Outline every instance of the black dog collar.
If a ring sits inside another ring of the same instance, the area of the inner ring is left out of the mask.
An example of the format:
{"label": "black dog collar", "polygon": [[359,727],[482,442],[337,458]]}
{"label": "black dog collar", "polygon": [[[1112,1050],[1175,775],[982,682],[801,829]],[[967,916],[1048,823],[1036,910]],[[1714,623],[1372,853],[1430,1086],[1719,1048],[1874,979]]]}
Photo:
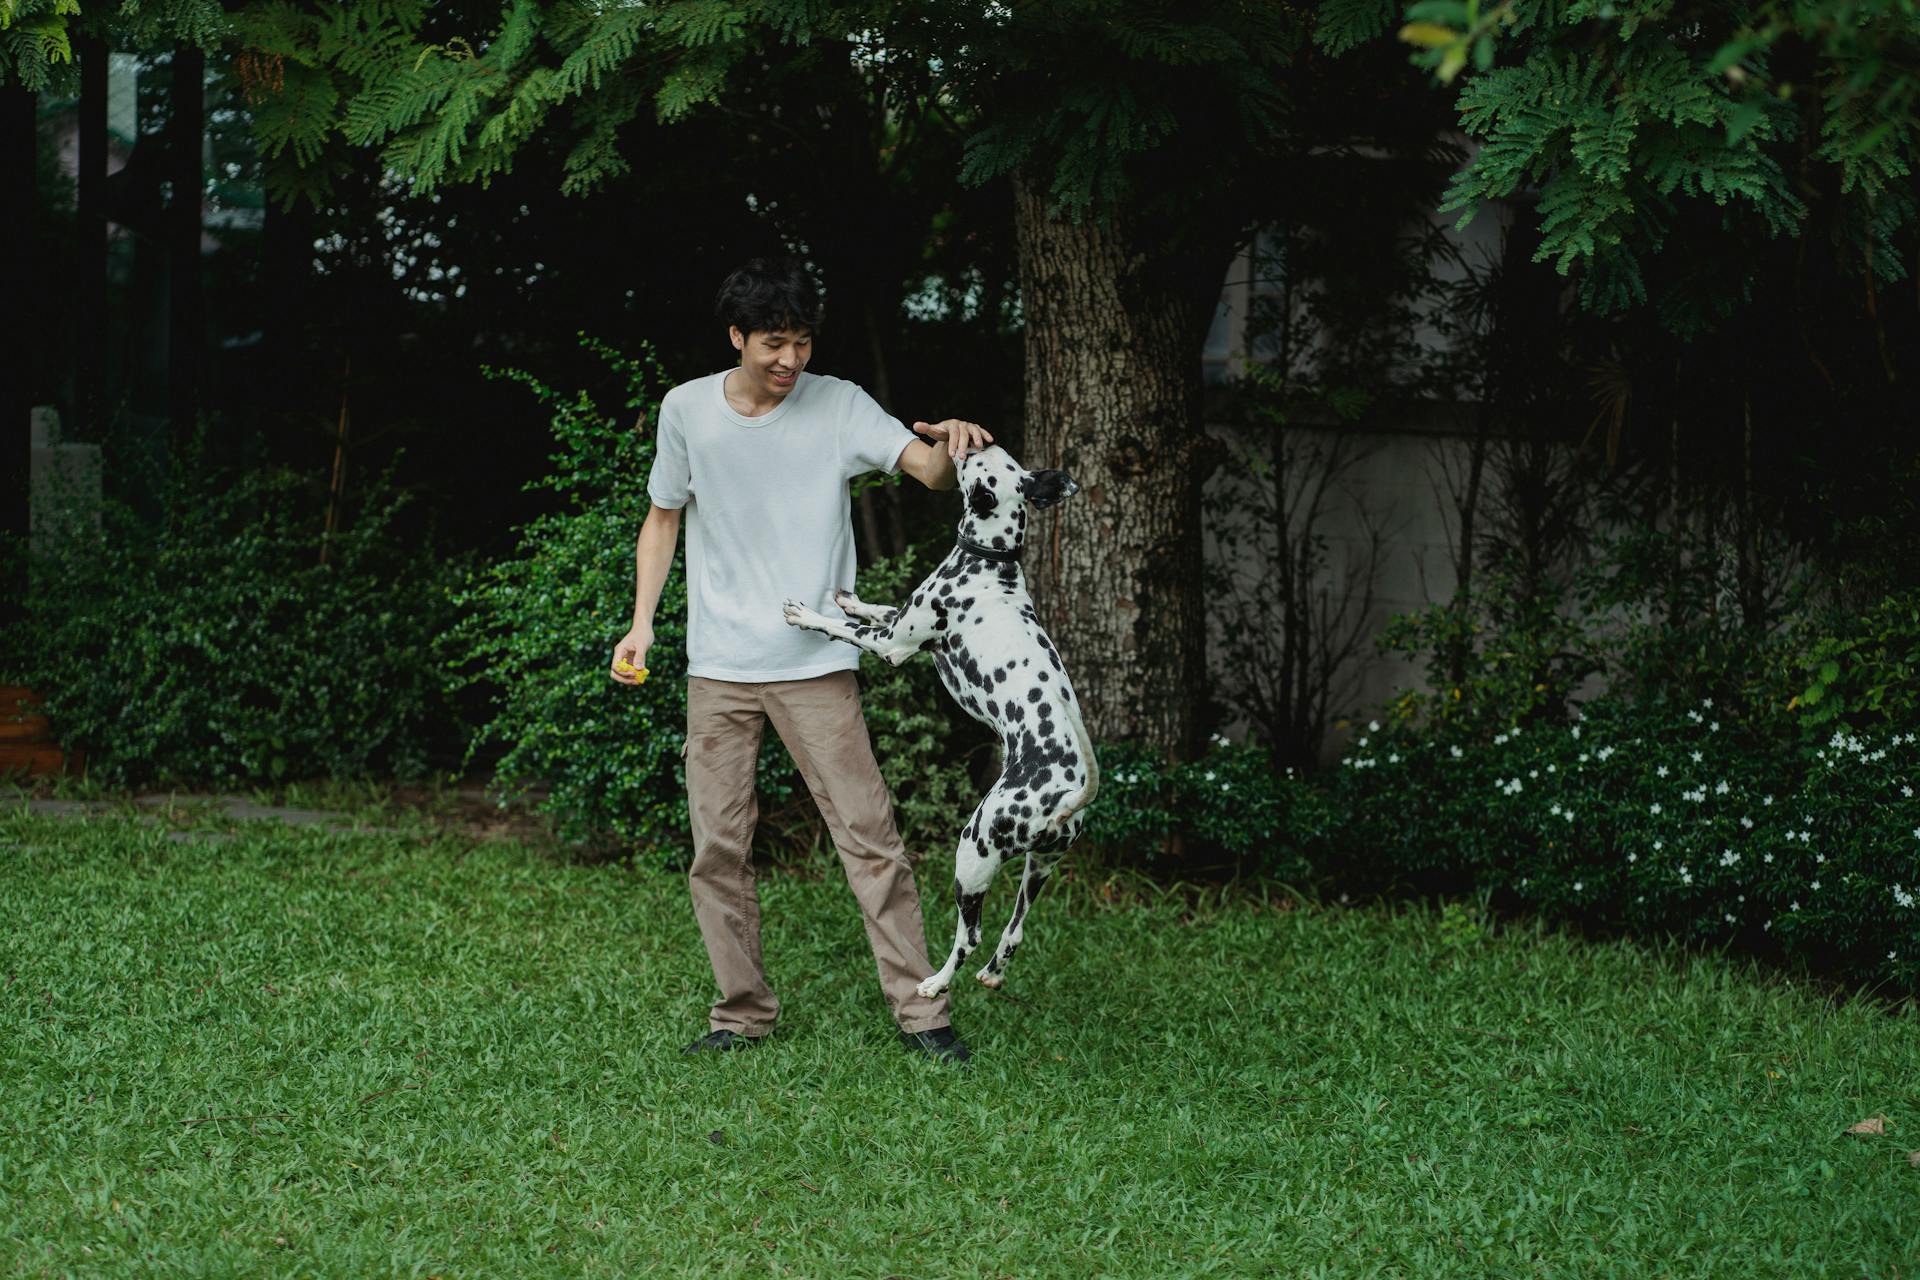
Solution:
{"label": "black dog collar", "polygon": [[956,539],[958,548],[992,562],[1001,563],[1018,562],[1022,551],[1018,548],[1011,550],[1002,550],[988,547],[963,537]]}

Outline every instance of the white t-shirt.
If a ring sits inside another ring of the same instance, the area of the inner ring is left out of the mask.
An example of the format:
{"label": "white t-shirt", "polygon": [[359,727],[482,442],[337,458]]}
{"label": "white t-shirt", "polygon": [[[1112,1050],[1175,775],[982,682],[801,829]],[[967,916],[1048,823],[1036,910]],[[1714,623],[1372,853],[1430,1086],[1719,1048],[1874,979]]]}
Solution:
{"label": "white t-shirt", "polygon": [[723,372],[678,385],[663,398],[658,417],[657,451],[647,485],[651,502],[663,508],[686,508],[687,653],[689,675],[740,683],[802,679],[857,667],[860,652],[851,645],[787,625],[782,616],[783,601],[791,596],[830,617],[840,616],[830,597],[835,588],[853,588],[856,562],[848,481],[871,470],[893,473],[912,434],[857,385],[839,378],[802,372],[779,406],[755,418],[736,413],[725,398]]}

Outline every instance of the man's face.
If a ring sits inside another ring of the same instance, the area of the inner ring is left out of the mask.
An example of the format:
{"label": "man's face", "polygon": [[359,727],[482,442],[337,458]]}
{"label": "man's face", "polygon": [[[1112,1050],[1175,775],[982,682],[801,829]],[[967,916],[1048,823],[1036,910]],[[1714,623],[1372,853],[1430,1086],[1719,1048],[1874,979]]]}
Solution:
{"label": "man's face", "polygon": [[809,329],[790,329],[743,334],[737,326],[730,326],[730,336],[734,346],[742,355],[742,369],[749,382],[763,394],[777,399],[782,398],[791,391],[810,357],[812,336]]}

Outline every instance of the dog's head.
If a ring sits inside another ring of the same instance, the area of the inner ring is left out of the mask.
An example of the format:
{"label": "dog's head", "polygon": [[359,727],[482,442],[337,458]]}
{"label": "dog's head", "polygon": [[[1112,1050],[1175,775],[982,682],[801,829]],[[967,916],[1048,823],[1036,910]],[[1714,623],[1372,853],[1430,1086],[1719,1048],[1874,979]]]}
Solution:
{"label": "dog's head", "polygon": [[961,523],[962,531],[987,545],[1018,548],[1025,525],[1027,508],[1052,507],[1078,491],[1078,486],[1065,471],[1054,469],[1028,471],[1021,467],[1002,446],[993,445],[965,456],[957,463],[958,482],[965,506]]}
{"label": "dog's head", "polygon": [[1022,505],[1043,508],[1055,505],[1078,491],[1079,486],[1065,471],[1056,469],[1026,471],[1001,446],[991,445],[961,458],[957,468],[960,486],[970,511],[981,518]]}

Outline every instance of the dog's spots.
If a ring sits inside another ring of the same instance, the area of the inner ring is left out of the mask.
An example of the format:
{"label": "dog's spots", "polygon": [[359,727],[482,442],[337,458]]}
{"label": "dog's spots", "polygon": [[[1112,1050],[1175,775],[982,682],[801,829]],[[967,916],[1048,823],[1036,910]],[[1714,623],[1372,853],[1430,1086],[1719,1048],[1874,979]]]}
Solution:
{"label": "dog's spots", "polygon": [[977,482],[970,487],[968,498],[968,508],[977,518],[986,519],[993,514],[998,504],[991,487],[984,483]]}
{"label": "dog's spots", "polygon": [[1042,695],[1042,690],[1037,685],[1028,689],[1026,700],[1030,703],[1037,703],[1040,699]]}

